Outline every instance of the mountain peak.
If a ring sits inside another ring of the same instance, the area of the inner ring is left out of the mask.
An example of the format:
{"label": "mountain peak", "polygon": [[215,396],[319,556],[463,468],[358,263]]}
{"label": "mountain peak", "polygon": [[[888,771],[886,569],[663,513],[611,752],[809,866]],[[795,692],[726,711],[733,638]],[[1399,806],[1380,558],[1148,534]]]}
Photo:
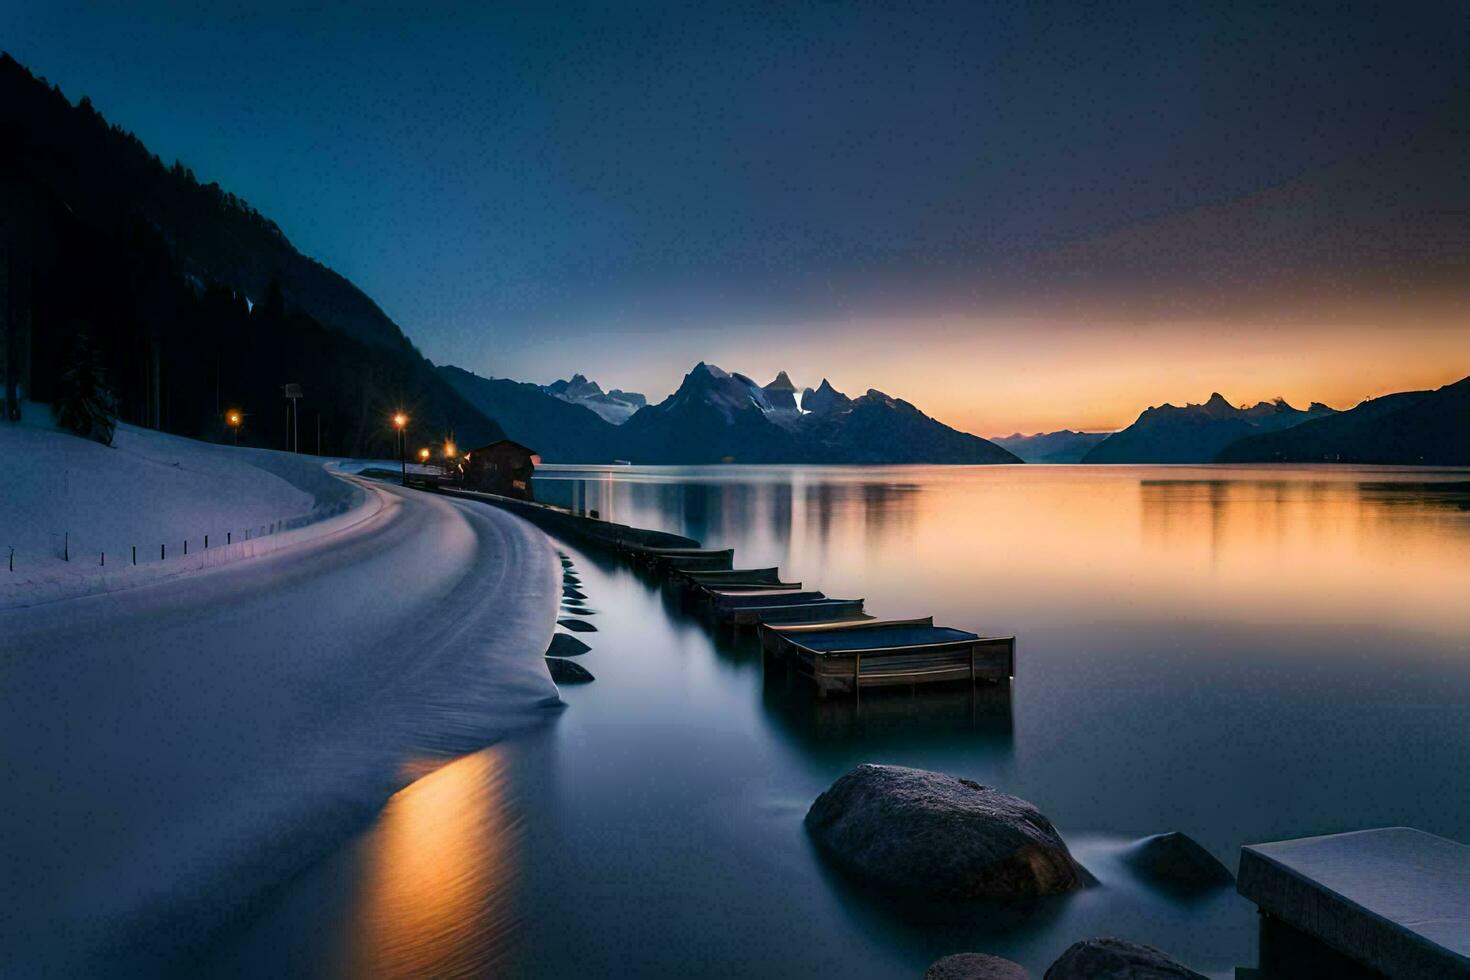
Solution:
{"label": "mountain peak", "polygon": [[764,390],[769,393],[781,391],[794,393],[798,390],[791,380],[786,372],[782,370],[778,374],[774,380],[768,384],[764,386]]}

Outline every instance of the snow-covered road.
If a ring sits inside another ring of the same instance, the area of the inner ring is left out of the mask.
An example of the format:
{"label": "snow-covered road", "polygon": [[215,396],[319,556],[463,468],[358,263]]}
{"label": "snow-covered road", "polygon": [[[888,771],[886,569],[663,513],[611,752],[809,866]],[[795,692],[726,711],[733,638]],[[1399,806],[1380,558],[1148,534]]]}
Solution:
{"label": "snow-covered road", "polygon": [[559,702],[541,656],[553,630],[560,571],[548,540],[528,524],[487,506],[358,481],[383,504],[369,520],[277,553],[138,588],[0,612],[0,974],[28,975],[46,966],[72,972],[163,972],[177,967],[201,939],[247,912],[253,902],[368,820],[421,760],[475,749],[514,729],[553,717]]}

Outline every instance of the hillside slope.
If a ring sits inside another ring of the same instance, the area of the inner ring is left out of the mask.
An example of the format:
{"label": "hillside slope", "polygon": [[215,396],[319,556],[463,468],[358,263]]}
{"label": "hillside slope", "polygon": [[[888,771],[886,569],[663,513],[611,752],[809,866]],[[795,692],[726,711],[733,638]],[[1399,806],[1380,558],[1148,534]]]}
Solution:
{"label": "hillside slope", "polygon": [[1188,404],[1182,407],[1167,404],[1146,409],[1133,424],[1098,443],[1081,459],[1085,463],[1181,464],[1211,462],[1228,445],[1250,434],[1284,429],[1333,412],[1329,407],[1315,402],[1306,410],[1299,410],[1280,399],[1243,408],[1234,407],[1217,391],[1204,404]]}
{"label": "hillside slope", "polygon": [[1300,463],[1333,462],[1372,464],[1470,466],[1470,376],[1432,391],[1403,392],[1366,401],[1349,411],[1303,424],[1284,431],[1250,436],[1232,444],[1220,452],[1217,461],[1231,463],[1260,462],[1285,462]]}
{"label": "hillside slope", "polygon": [[545,462],[605,463],[617,458],[616,447],[618,428],[584,405],[559,398],[537,385],[496,378],[485,378],[452,365],[438,367],[439,374],[474,407],[497,420],[507,436],[536,451]]}
{"label": "hillside slope", "polygon": [[57,88],[49,87],[8,56],[0,56],[0,226],[14,269],[10,301],[32,321],[31,397],[48,401],[75,336],[84,335],[101,353],[124,421],[201,438],[224,440],[223,411],[234,406],[247,414],[242,442],[278,447],[288,444],[282,386],[292,382],[304,389],[296,428],[302,448],[316,448],[318,426],[325,454],[392,456],[394,436],[386,418],[399,409],[409,412],[420,438],[455,437],[464,442],[489,441],[501,430],[449,388],[378,307],[347,280],[296,251],[273,223],[215,184],[202,184],[182,165],[167,167],[132,135],[107,123],[85,98],[74,107]]}

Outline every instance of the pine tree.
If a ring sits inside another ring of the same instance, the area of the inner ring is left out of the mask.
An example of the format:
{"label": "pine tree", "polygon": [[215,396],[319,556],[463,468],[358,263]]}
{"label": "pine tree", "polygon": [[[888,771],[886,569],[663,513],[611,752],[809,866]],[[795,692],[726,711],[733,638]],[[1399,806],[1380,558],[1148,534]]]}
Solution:
{"label": "pine tree", "polygon": [[63,368],[58,378],[53,410],[60,425],[81,435],[111,446],[116,425],[117,399],[107,380],[105,362],[101,351],[85,333],[71,336],[62,353]]}

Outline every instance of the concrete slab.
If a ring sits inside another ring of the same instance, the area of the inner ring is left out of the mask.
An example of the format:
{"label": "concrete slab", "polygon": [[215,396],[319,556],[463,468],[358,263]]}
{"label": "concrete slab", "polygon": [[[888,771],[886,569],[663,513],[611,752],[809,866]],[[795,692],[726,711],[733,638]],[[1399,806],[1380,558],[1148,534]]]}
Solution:
{"label": "concrete slab", "polygon": [[1404,826],[1252,845],[1242,848],[1237,889],[1263,912],[1392,979],[1470,977],[1470,846]]}

